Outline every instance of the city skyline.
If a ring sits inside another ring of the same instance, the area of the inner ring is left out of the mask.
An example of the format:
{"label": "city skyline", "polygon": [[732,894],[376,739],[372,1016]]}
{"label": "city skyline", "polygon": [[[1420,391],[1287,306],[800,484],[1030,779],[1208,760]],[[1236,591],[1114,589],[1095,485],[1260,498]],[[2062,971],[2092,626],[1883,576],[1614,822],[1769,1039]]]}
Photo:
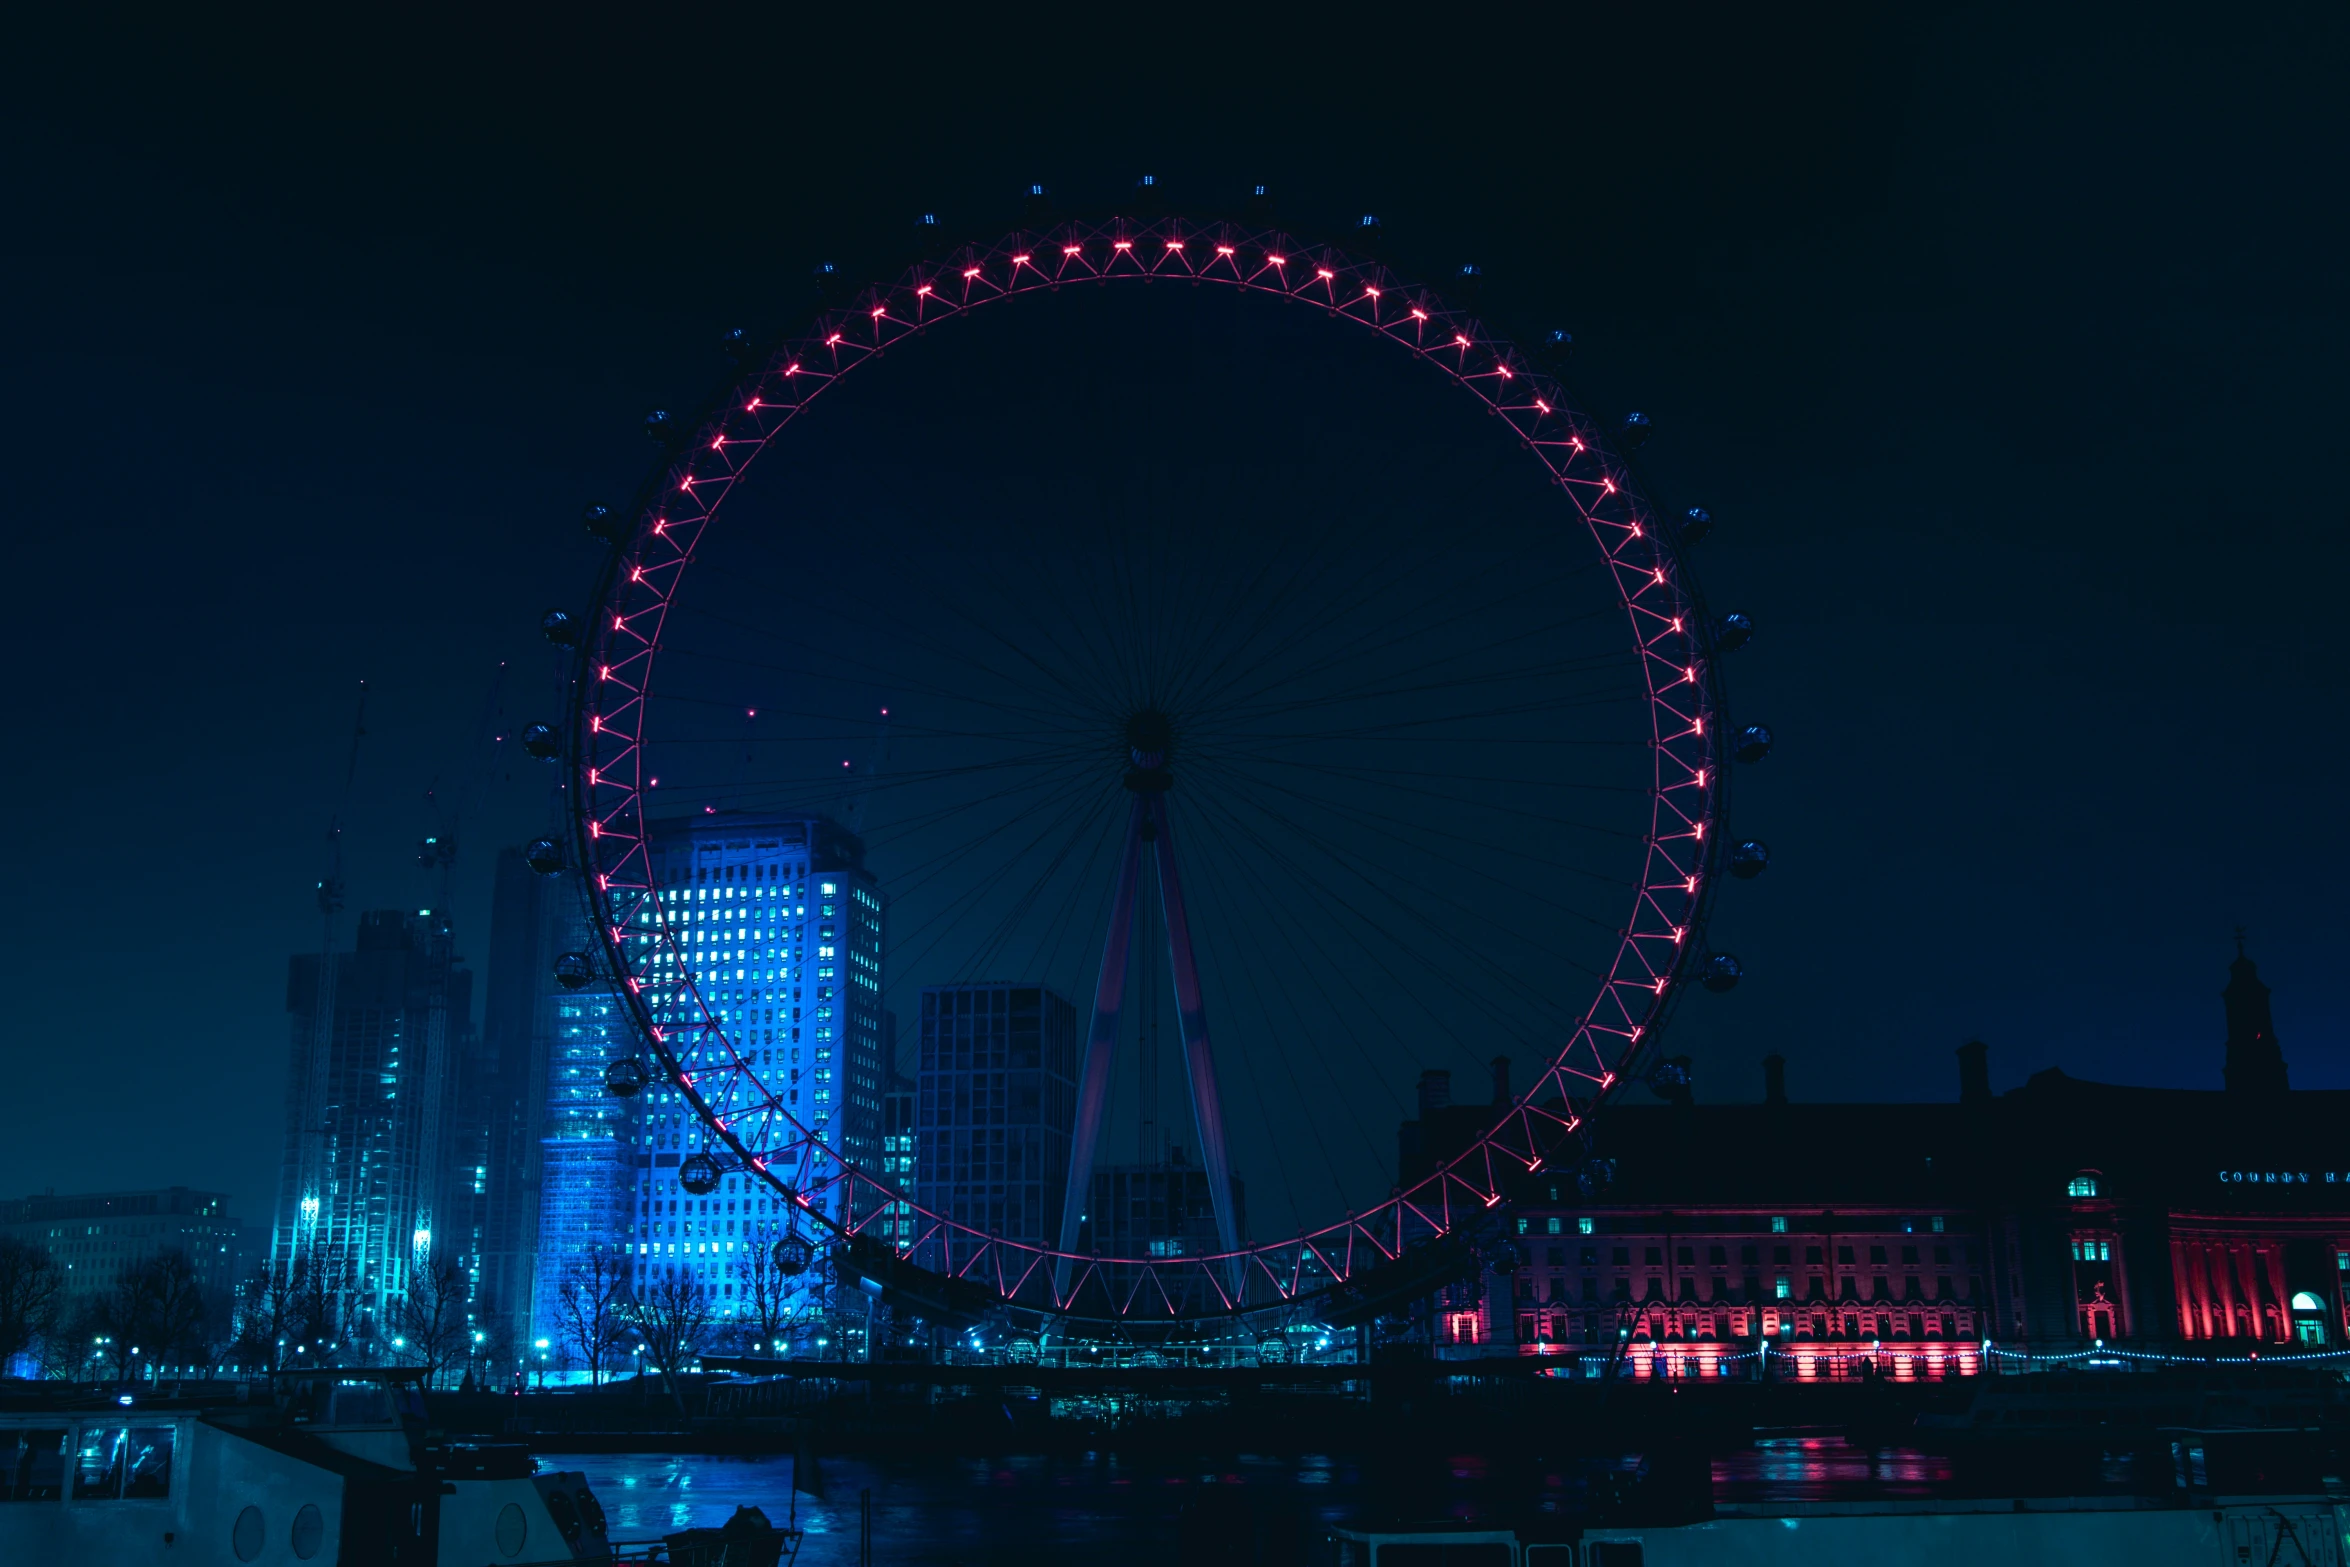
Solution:
{"label": "city skyline", "polygon": [[[1372,209],[1424,275],[1479,261],[1509,311],[1573,326],[1594,406],[1654,413],[1658,471],[1723,520],[1704,565],[1708,590],[1761,629],[1733,698],[1780,731],[1779,753],[1742,781],[1734,819],[1774,845],[1765,894],[1718,926],[1749,969],[1740,992],[1680,1029],[1707,1103],[1750,1092],[1749,1059],[1777,1049],[1818,1097],[1930,1097],[1944,1049],[1981,1035],[2016,1081],[2048,1063],[2107,1080],[2200,1084],[2210,1077],[2207,963],[2242,923],[2272,980],[2297,1084],[2344,1083],[2341,1005],[2320,980],[2344,933],[2331,882],[2343,830],[2297,783],[2338,772],[2340,675],[2273,582],[2326,579],[2340,563],[2329,470],[2332,216],[2267,151],[2319,138],[2277,119],[2269,66],[2227,42],[2179,93],[2176,61],[2123,70],[2093,33],[2060,33],[2043,77],[1953,23],[1742,41],[1722,57],[1769,59],[1808,119],[1721,66],[1708,111],[1654,132],[1644,170],[1598,171],[1561,203],[1548,160],[1414,113],[1414,158],[1328,153],[1291,134],[1168,143],[1123,129],[1080,157],[991,129],[950,166],[781,176],[761,217],[650,284],[549,235],[640,231],[650,195],[608,189],[585,146],[547,155],[524,217],[501,226],[471,142],[426,138],[413,151],[444,195],[408,194],[402,162],[317,107],[257,93],[262,117],[330,125],[349,183],[291,138],[212,127],[132,145],[69,104],[43,102],[57,157],[18,171],[51,236],[8,262],[24,294],[61,305],[23,328],[43,388],[14,428],[44,452],[29,505],[137,545],[79,554],[67,530],[37,530],[35,618],[60,674],[35,692],[30,720],[60,737],[54,765],[20,775],[36,899],[10,937],[29,1055],[19,1107],[60,1102],[90,1052],[124,1065],[128,1133],[109,1149],[33,1108],[0,1112],[0,1191],[193,1184],[258,1220],[274,1176],[284,957],[310,947],[359,679],[375,693],[344,839],[352,908],[449,907],[461,955],[485,964],[494,851],[545,831],[545,780],[516,759],[471,800],[448,899],[409,863],[436,816],[425,790],[478,765],[473,725],[500,659],[506,727],[559,714],[535,616],[578,597],[592,563],[576,507],[627,492],[646,459],[636,422],[700,387],[715,333],[767,309],[798,310],[805,267],[931,207],[984,228],[1036,177],[1087,201],[1153,167],[1189,200],[1267,179],[1300,228],[1341,228]],[[181,622],[188,592],[209,603],[208,701],[163,700],[139,627]],[[119,465],[101,439],[126,367],[174,413],[141,463]],[[57,829],[61,806],[37,773],[86,780],[88,819],[170,816],[169,840]],[[200,910],[132,943],[115,901],[158,882],[199,888]],[[892,147],[937,143],[969,107],[949,93]],[[2179,191],[2202,192],[2241,220],[2181,233]],[[1729,195],[1708,174],[1733,123],[1751,185]],[[160,248],[212,311],[185,312],[147,270]],[[468,135],[514,154],[525,114],[489,111]],[[1569,209],[1623,214],[1607,247],[1577,243]],[[550,309],[516,317],[506,279],[544,277]],[[320,405],[316,367],[375,362]],[[94,502],[63,491],[68,473],[115,475]],[[1966,109],[1988,92],[2016,109],[1996,125]],[[1626,80],[1618,108],[1658,99],[1658,82]]]}

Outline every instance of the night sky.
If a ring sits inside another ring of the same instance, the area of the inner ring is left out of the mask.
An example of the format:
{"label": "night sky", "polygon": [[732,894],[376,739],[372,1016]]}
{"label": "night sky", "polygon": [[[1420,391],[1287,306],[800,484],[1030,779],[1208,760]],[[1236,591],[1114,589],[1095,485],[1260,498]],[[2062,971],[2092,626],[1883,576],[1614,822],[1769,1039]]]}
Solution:
{"label": "night sky", "polygon": [[1433,278],[1478,263],[1498,323],[1575,332],[1574,386],[1596,416],[1645,409],[1660,427],[1643,460],[1664,505],[1704,504],[1720,522],[1697,561],[1708,596],[1762,628],[1731,674],[1734,714],[1777,731],[1777,754],[1737,777],[1733,826],[1771,842],[1773,870],[1723,895],[1713,934],[1749,971],[1734,996],[1693,996],[1675,1027],[1706,1099],[1759,1098],[1758,1057],[1782,1051],[1797,1098],[1945,1098],[1961,1040],[1987,1039],[1998,1088],[2045,1067],[2129,1082],[2217,1087],[2224,966],[2246,925],[2297,1085],[2350,1087],[2341,992],[2345,680],[2333,605],[2344,583],[2345,24],[2338,8],[2217,21],[2209,10],[2088,15],[1940,9],[1563,14],[1523,32],[1448,33],[1450,14],[1303,29],[1152,12],[1151,37],[912,18],[680,25],[639,10],[558,33],[465,20],[355,35],[140,22],[17,35],[5,104],[5,386],[17,672],[7,785],[19,889],[7,903],[0,1193],[189,1183],[264,1221],[283,1131],[286,955],[309,947],[360,680],[372,693],[344,851],[353,909],[436,902],[412,846],[463,799],[454,904],[462,949],[482,958],[491,854],[545,820],[547,774],[489,756],[483,733],[558,711],[538,612],[582,599],[597,557],[573,519],[585,501],[622,502],[653,459],[637,421],[707,391],[722,329],[787,327],[813,307],[812,264],[894,274],[919,211],[974,239],[1013,227],[1027,182],[1103,207],[1147,171],[1182,205],[1223,206],[1263,182],[1298,232],[1335,231],[1374,211],[1401,270]]}

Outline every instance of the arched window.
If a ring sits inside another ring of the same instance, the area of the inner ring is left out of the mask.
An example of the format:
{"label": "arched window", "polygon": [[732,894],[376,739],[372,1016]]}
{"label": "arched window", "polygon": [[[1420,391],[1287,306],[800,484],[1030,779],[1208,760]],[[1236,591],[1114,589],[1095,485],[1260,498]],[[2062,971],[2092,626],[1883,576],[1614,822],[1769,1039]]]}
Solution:
{"label": "arched window", "polygon": [[2075,1198],[2092,1198],[2099,1195],[2100,1185],[2099,1173],[2092,1171],[2082,1171],[2070,1178],[2067,1185],[2067,1196]]}
{"label": "arched window", "polygon": [[2294,1293],[2291,1299],[2291,1309],[2296,1312],[2305,1312],[2322,1313],[2325,1309],[2324,1303],[2316,1294],[2306,1291]]}

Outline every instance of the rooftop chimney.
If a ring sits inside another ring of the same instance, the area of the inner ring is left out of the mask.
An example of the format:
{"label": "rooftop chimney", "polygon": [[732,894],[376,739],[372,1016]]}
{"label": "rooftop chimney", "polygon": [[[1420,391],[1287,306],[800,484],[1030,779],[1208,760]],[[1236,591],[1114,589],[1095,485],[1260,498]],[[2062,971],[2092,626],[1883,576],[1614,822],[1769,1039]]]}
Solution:
{"label": "rooftop chimney", "polygon": [[1512,1099],[1510,1079],[1510,1058],[1506,1056],[1495,1056],[1491,1062],[1492,1086],[1492,1103],[1497,1109],[1508,1106]]}
{"label": "rooftop chimney", "polygon": [[1420,1116],[1425,1119],[1434,1111],[1450,1105],[1450,1074],[1448,1070],[1430,1069],[1421,1074],[1418,1086],[1418,1104]]}
{"label": "rooftop chimney", "polygon": [[1987,1104],[1992,1098],[1988,1073],[1987,1046],[1979,1040],[1971,1040],[1958,1048],[1960,1104],[1973,1106]]}
{"label": "rooftop chimney", "polygon": [[1765,1100],[1766,1105],[1785,1105],[1787,1101],[1785,1081],[1785,1057],[1774,1052],[1762,1059],[1762,1065]]}

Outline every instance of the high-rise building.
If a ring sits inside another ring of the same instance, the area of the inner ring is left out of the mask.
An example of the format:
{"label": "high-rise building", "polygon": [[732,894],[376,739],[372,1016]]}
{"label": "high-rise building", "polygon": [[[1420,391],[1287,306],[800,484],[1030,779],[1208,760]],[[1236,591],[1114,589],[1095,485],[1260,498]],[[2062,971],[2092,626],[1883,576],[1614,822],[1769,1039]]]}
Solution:
{"label": "high-rise building", "polygon": [[[1076,1099],[1077,1031],[1074,1005],[1038,983],[987,983],[925,987],[922,993],[916,1097],[915,1199],[926,1211],[1002,1238],[1040,1244],[1055,1244],[1068,1166]],[[925,1261],[961,1264],[963,1256]]]}
{"label": "high-rise building", "polygon": [[[640,935],[647,957],[638,967],[654,1018],[689,1056],[700,1047],[693,1034],[708,1013],[788,1111],[851,1163],[875,1170],[881,1157],[885,1019],[880,1000],[887,910],[857,837],[829,819],[806,814],[716,812],[655,824],[650,843],[656,895],[672,936]],[[683,1275],[706,1288],[721,1320],[742,1313],[753,1252],[771,1246],[789,1228],[782,1201],[767,1183],[734,1171],[711,1194],[688,1193],[678,1180],[682,1162],[697,1152],[725,1153],[675,1087],[658,1082],[646,1092],[636,1138],[635,1283]],[[736,1079],[711,1105],[721,1115],[764,1101],[750,1084]],[[799,1298],[825,1288],[820,1268],[790,1287]]]}
{"label": "high-rise building", "polygon": [[[483,1202],[486,1298],[511,1312],[511,1332],[525,1349],[541,1337],[554,1344],[562,1335],[557,1306],[564,1277],[597,1248],[618,1249],[628,1225],[635,1178],[635,1102],[608,1095],[603,1082],[608,1062],[637,1052],[611,994],[599,988],[572,992],[554,983],[552,968],[558,953],[590,948],[586,911],[570,878],[533,873],[517,849],[499,855],[494,883],[483,1030],[483,1077],[500,1088],[496,1111],[478,1135],[491,1176]],[[520,1111],[506,1112],[507,1094],[519,1098]]]}
{"label": "high-rise building", "polygon": [[470,972],[458,964],[445,912],[374,910],[361,916],[352,952],[296,955],[289,965],[288,1001],[292,1028],[286,1146],[271,1252],[274,1268],[324,1267],[344,1301],[348,1332],[365,1344],[386,1337],[392,1306],[404,1297],[417,1264],[426,1256],[459,1257],[471,1237],[443,1233],[471,1204],[474,1166],[457,1167],[457,1093],[465,1074],[459,1062],[472,1043]]}
{"label": "high-rise building", "polygon": [[[915,1190],[918,1166],[916,1120],[917,1094],[913,1080],[893,1072],[888,1078],[883,1100],[880,1177],[897,1192],[910,1195]],[[912,1206],[907,1202],[893,1202],[872,1229],[878,1238],[902,1250],[912,1245],[917,1235]]]}
{"label": "high-rise building", "polygon": [[188,1257],[208,1302],[230,1303],[250,1259],[244,1253],[244,1228],[229,1218],[225,1194],[173,1188],[65,1195],[51,1193],[0,1202],[0,1234],[48,1252],[63,1271],[67,1310],[112,1285],[122,1272],[160,1253],[177,1249]]}

